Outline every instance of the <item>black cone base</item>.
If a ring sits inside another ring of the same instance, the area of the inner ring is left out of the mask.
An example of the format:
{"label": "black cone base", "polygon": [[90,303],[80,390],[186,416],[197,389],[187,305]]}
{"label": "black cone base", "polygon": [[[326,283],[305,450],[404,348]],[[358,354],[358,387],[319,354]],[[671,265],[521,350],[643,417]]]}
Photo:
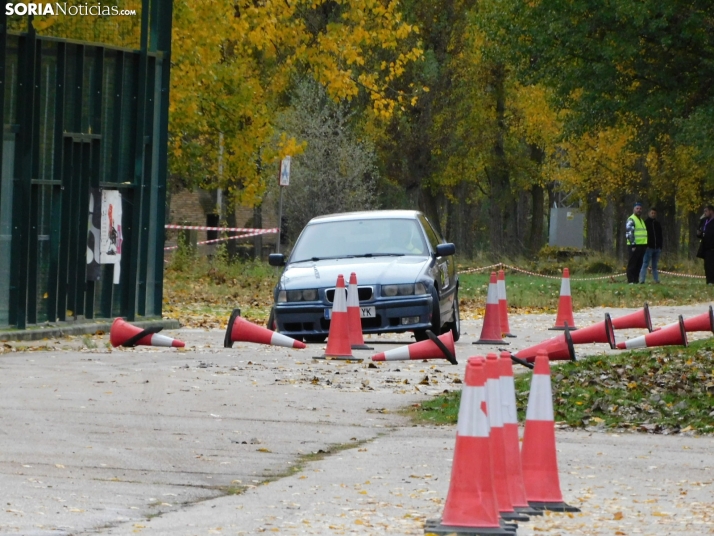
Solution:
{"label": "black cone base", "polygon": [[441,524],[440,520],[427,520],[424,529],[425,534],[431,534],[455,536],[513,536],[515,533],[515,528],[509,530],[503,525],[499,527],[466,527],[445,525]]}
{"label": "black cone base", "polygon": [[529,507],[514,507],[514,510],[518,513],[524,514],[528,516],[540,516],[544,515],[542,510],[537,510],[533,508]]}
{"label": "black cone base", "polygon": [[525,522],[530,521],[529,517],[526,514],[514,511],[515,512],[498,512],[501,518],[506,521],[510,521],[519,522],[517,521]]}
{"label": "black cone base", "polygon": [[529,501],[529,505],[533,508],[539,510],[546,510],[556,512],[580,512],[579,508],[571,506],[564,502],[537,502]]}

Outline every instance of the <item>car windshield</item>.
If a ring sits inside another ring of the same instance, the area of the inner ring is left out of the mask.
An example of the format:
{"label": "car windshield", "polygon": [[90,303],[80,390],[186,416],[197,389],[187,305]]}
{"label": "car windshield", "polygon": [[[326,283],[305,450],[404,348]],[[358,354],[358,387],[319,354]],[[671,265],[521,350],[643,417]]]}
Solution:
{"label": "car windshield", "polygon": [[362,256],[416,255],[423,256],[428,254],[428,249],[418,223],[410,219],[367,219],[363,220],[345,220],[310,224],[304,230],[295,246],[291,256],[291,262],[300,262],[305,260]]}

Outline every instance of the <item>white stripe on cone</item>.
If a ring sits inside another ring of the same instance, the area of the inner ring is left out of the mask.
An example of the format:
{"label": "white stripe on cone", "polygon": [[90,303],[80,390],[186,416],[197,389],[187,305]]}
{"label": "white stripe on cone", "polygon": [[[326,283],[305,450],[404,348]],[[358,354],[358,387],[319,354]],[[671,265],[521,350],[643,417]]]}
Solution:
{"label": "white stripe on cone", "polygon": [[158,334],[152,334],[151,339],[151,345],[153,346],[168,347],[172,347],[173,339],[164,335]]}
{"label": "white stripe on cone", "polygon": [[349,283],[348,287],[347,300],[347,307],[359,307],[358,289],[356,284]]}
{"label": "white stripe on cone", "polygon": [[497,296],[499,301],[506,300],[507,298],[506,293],[505,280],[501,279],[497,279]]}
{"label": "white stripe on cone", "polygon": [[344,290],[344,287],[336,287],[335,290],[332,311],[332,313],[347,313],[347,307],[346,298]]}
{"label": "white stripe on cone", "polygon": [[646,348],[647,346],[646,339],[644,335],[624,342],[625,346],[625,349],[629,349]]}
{"label": "white stripe on cone", "polygon": [[506,424],[518,424],[517,415],[517,409],[515,403],[516,399],[514,381],[512,376],[500,376],[500,386],[502,405],[501,404],[503,423]]}
{"label": "white stripe on cone", "polygon": [[498,305],[498,296],[497,283],[493,284],[489,283],[486,303],[493,305]]}
{"label": "white stripe on cone", "polygon": [[485,399],[485,389],[482,387],[464,386],[462,390],[462,395],[459,410],[457,429],[457,434],[462,437],[489,437],[490,428],[487,417],[483,412],[481,407],[482,403]]}
{"label": "white stripe on cone", "polygon": [[561,281],[560,297],[561,296],[571,296],[570,283],[569,276],[567,277],[563,277]]}
{"label": "white stripe on cone", "polygon": [[383,352],[384,361],[389,361],[410,360],[409,345],[406,345],[401,347]]}
{"label": "white stripe on cone", "polygon": [[294,347],[296,340],[292,338],[277,332],[272,332],[270,344],[279,346]]}
{"label": "white stripe on cone", "polygon": [[527,408],[526,420],[533,421],[554,421],[551,384],[550,375],[537,374],[533,374],[531,381],[530,390]]}
{"label": "white stripe on cone", "polygon": [[502,407],[500,391],[500,380],[489,378],[486,383],[487,406],[489,423],[491,428],[503,428],[503,421],[501,409]]}

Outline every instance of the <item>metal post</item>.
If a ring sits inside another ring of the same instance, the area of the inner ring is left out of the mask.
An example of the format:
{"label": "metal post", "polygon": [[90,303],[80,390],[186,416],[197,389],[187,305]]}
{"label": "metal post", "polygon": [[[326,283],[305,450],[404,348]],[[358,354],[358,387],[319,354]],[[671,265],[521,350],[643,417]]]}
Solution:
{"label": "metal post", "polygon": [[280,193],[279,196],[279,203],[278,226],[278,236],[277,240],[276,253],[280,253],[281,240],[282,226],[282,215],[283,193],[283,187],[279,186]]}

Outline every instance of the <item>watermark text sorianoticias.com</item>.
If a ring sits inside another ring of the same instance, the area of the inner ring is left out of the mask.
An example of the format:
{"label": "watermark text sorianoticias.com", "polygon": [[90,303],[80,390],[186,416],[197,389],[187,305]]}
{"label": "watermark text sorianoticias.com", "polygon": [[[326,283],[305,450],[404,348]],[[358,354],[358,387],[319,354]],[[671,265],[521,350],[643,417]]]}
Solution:
{"label": "watermark text sorianoticias.com", "polygon": [[75,5],[71,5],[66,2],[58,2],[54,3],[5,3],[5,15],[16,15],[20,16],[29,15],[43,16],[48,15],[93,16],[136,16],[136,10],[123,10],[116,6],[110,5],[103,5],[100,3],[92,4],[84,3]]}

